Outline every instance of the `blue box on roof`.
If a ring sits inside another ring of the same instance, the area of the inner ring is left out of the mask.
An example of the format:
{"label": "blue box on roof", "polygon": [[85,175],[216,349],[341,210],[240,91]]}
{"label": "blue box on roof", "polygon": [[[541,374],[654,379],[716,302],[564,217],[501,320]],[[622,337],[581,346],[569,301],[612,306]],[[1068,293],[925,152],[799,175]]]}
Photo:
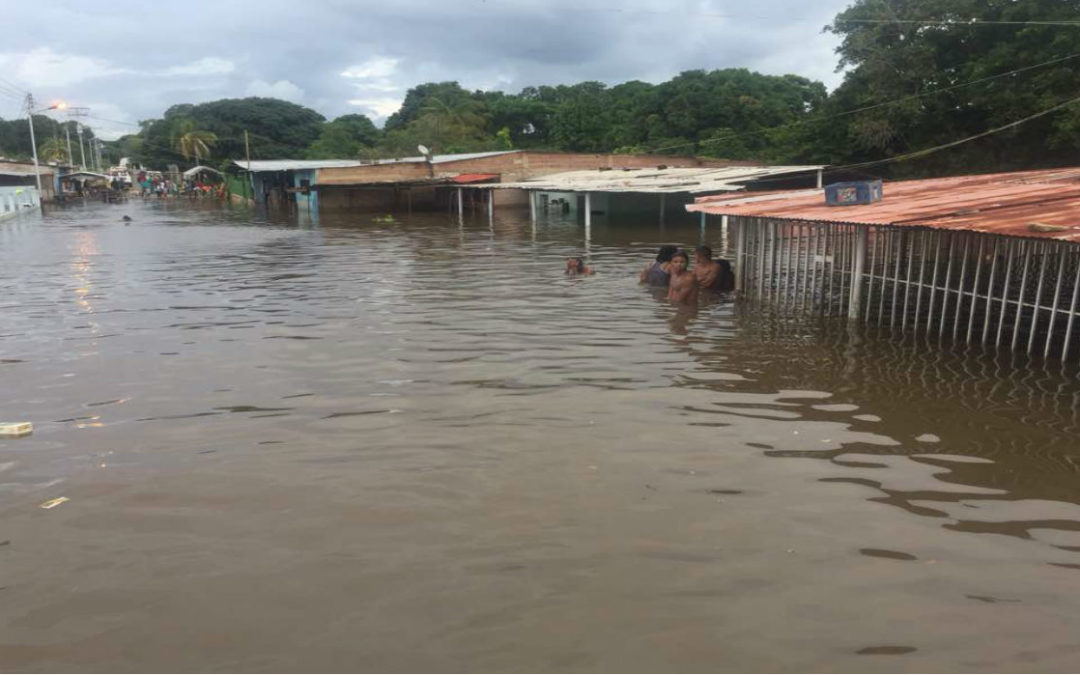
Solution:
{"label": "blue box on roof", "polygon": [[883,197],[883,188],[881,179],[870,181],[860,181],[836,183],[825,186],[826,205],[833,206],[863,205],[881,201]]}

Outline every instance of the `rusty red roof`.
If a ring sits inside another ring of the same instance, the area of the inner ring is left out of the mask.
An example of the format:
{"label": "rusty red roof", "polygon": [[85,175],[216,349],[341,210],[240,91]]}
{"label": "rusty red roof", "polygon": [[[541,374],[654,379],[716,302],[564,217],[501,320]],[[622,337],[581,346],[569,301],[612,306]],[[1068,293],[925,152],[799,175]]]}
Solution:
{"label": "rusty red roof", "polygon": [[1046,238],[1080,242],[1080,170],[1070,168],[903,181],[885,182],[883,201],[867,205],[825,206],[824,190],[806,190],[702,197],[686,207],[688,211],[722,215],[792,220],[917,227],[972,231],[1012,236]]}
{"label": "rusty red roof", "polygon": [[451,182],[463,184],[484,182],[499,179],[501,174],[470,173],[472,174],[459,174],[451,178]]}

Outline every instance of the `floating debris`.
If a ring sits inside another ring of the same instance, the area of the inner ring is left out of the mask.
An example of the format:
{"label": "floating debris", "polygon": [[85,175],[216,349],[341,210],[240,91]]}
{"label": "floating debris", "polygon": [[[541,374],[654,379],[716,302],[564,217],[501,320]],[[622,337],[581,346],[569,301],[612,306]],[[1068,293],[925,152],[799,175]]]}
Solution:
{"label": "floating debris", "polygon": [[0,437],[20,437],[29,435],[33,433],[33,425],[29,422],[21,422],[17,423],[0,423]]}
{"label": "floating debris", "polygon": [[39,508],[46,509],[51,509],[64,503],[70,501],[68,497],[59,497],[47,501],[41,504]]}

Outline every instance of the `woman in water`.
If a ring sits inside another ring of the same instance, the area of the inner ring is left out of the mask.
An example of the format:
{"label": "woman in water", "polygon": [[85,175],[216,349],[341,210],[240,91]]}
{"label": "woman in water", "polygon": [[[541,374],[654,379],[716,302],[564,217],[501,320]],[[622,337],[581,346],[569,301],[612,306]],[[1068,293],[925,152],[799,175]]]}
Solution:
{"label": "woman in water", "polygon": [[689,258],[685,251],[679,250],[672,257],[670,261],[670,282],[668,296],[668,300],[678,303],[687,303],[696,301],[698,285],[695,275],[687,269]]}
{"label": "woman in water", "polygon": [[671,279],[670,272],[670,261],[678,249],[674,246],[665,245],[661,246],[657,254],[655,262],[649,264],[644,267],[639,274],[639,282],[647,284],[653,287],[664,287],[669,285]]}

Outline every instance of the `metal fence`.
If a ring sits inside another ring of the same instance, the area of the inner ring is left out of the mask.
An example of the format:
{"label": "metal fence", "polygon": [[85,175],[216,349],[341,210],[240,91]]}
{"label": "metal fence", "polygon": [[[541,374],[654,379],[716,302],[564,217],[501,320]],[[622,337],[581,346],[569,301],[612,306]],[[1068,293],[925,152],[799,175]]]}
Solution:
{"label": "metal fence", "polygon": [[1080,292],[1080,245],[1053,240],[1011,237],[974,232],[833,223],[805,223],[754,218],[730,218],[735,241],[737,287],[745,296],[799,311],[835,315],[972,344],[990,345],[1065,360],[1079,351],[1076,322]]}

